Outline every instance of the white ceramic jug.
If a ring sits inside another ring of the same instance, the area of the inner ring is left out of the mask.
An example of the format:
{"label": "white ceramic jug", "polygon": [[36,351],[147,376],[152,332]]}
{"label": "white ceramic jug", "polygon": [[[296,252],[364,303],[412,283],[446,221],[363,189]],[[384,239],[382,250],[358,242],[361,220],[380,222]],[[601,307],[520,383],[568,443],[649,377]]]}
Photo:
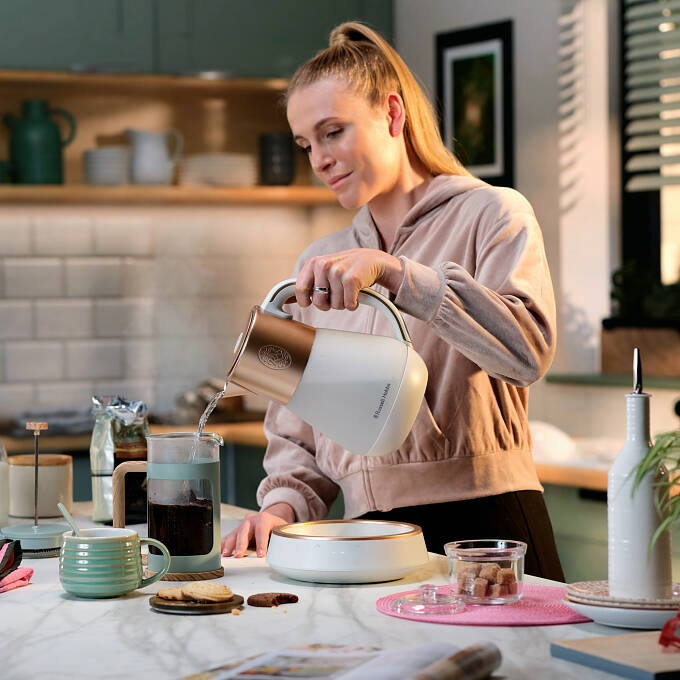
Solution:
{"label": "white ceramic jug", "polygon": [[261,394],[284,405],[291,411],[347,450],[361,455],[378,456],[392,452],[401,445],[410,431],[422,403],[428,375],[424,361],[414,349],[402,316],[394,305],[382,295],[366,287],[359,293],[358,302],[377,308],[390,319],[397,338],[331,329],[316,329],[294,320],[281,308],[295,293],[295,279],[289,279],[274,286],[261,305],[252,308],[248,324],[236,343],[233,362],[227,374],[228,388],[226,396],[251,393]]}
{"label": "white ceramic jug", "polygon": [[[167,185],[171,182],[175,166],[183,150],[183,135],[178,131],[173,129],[159,133],[142,130],[128,129],[125,132],[130,139],[132,150],[130,170],[132,184],[157,185]],[[175,146],[174,151],[170,153],[169,142],[170,138],[175,138]]]}

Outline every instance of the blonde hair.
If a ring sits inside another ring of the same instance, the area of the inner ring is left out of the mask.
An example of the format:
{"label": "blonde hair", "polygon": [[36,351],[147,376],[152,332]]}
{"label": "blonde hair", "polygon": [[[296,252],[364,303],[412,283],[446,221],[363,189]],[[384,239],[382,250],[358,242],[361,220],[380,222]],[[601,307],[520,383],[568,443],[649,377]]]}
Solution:
{"label": "blonde hair", "polygon": [[470,174],[456,157],[444,144],[440,135],[433,108],[410,70],[395,50],[375,31],[360,22],[346,22],[334,28],[330,35],[329,46],[301,66],[295,73],[290,81],[285,97],[286,104],[295,90],[325,78],[336,77],[344,79],[353,90],[362,94],[374,105],[381,103],[388,92],[397,92],[404,102],[405,112],[404,139],[409,157],[418,159],[431,175],[447,174],[466,175]]}

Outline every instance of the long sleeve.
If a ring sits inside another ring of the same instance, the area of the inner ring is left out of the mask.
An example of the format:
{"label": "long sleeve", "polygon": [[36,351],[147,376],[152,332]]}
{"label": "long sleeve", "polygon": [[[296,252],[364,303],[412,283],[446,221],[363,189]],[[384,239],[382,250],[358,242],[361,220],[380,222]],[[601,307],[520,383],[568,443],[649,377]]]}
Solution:
{"label": "long sleeve", "polygon": [[338,494],[339,487],[320,471],[316,463],[314,433],[312,427],[278,403],[271,402],[265,418],[264,429],[268,444],[264,460],[264,468],[268,475],[260,484],[257,493],[258,504],[263,508],[279,502],[287,503],[293,507],[297,521],[309,521],[325,517]]}
{"label": "long sleeve", "polygon": [[465,265],[447,260],[445,249],[438,267],[430,267],[401,256],[405,269],[404,280],[395,297],[395,304],[403,311],[426,322],[438,335],[462,354],[492,376],[518,386],[527,386],[541,377],[549,367],[555,352],[555,303],[540,230],[530,205],[516,192],[512,192],[510,206],[496,213],[493,205],[481,215],[473,247],[474,254]]}

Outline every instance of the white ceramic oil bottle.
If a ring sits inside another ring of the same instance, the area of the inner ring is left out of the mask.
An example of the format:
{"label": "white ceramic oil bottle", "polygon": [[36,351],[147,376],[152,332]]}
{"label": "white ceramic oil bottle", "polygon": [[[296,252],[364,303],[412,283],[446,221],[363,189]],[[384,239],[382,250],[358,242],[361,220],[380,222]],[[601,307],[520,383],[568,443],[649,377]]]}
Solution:
{"label": "white ceramic oil bottle", "polygon": [[665,469],[659,469],[656,475],[648,474],[633,493],[634,468],[646,455],[651,445],[650,437],[649,406],[650,395],[642,392],[642,377],[640,351],[635,347],[634,356],[634,391],[626,396],[626,441],[609,472],[607,500],[608,518],[608,569],[609,595],[614,598],[670,598],[672,594],[672,580],[669,531],[664,532],[650,551],[651,540],[660,520],[654,501],[656,491],[654,483],[658,476],[666,473]]}

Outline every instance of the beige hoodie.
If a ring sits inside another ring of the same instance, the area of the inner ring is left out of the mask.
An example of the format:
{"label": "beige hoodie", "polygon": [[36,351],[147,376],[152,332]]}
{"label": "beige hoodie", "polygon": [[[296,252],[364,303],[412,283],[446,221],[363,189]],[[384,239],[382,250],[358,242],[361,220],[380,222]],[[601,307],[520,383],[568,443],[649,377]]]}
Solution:
{"label": "beige hoodie", "polygon": [[[347,452],[279,404],[271,403],[264,421],[268,443],[264,464],[268,476],[260,484],[256,498],[262,508],[284,501],[294,508],[298,522],[323,518],[342,488],[347,519],[374,510],[475,498],[517,490],[542,490],[533,465],[527,410],[529,385],[546,373],[555,352],[555,303],[540,230],[531,206],[522,195],[511,189],[493,187],[473,177],[443,175],[436,177],[399,226],[390,253],[401,259],[405,267],[405,278],[393,301],[402,312],[416,349],[426,363],[429,375],[425,398],[410,434],[398,450],[382,457],[365,457]],[[291,307],[294,318],[313,326],[392,336],[389,320],[375,309],[360,305],[355,311]],[[313,242],[300,256],[295,272],[312,256],[361,247],[380,249],[379,235],[367,206],[362,206],[349,227]],[[375,289],[387,295],[389,291],[375,284]]]}

